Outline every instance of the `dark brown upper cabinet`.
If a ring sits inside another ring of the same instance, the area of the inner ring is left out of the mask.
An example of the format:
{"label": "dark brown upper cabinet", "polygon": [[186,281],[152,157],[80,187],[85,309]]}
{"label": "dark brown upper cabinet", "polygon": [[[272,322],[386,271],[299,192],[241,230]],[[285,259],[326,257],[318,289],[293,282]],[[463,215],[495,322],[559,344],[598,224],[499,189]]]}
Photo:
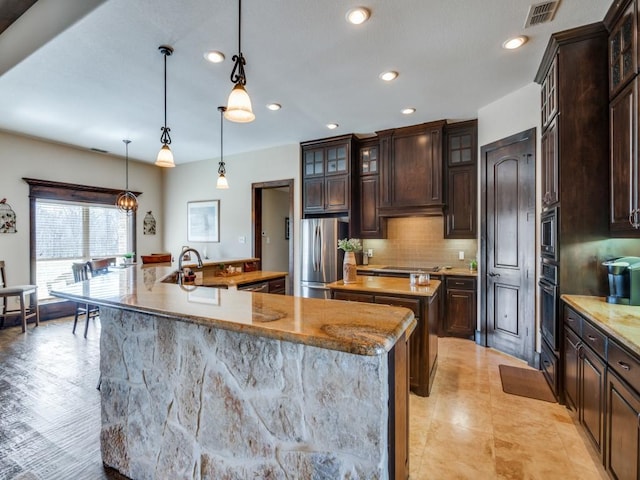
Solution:
{"label": "dark brown upper cabinet", "polygon": [[344,135],[338,137],[301,143],[303,191],[303,214],[343,213],[348,215],[351,209],[352,183],[352,173],[355,162],[355,135]]}
{"label": "dark brown upper cabinet", "polygon": [[369,139],[361,140],[358,151],[358,164],[359,194],[357,198],[358,209],[354,219],[356,224],[356,235],[362,238],[385,238],[386,219],[379,216],[380,159],[379,148],[379,141],[378,137],[373,137]]}
{"label": "dark brown upper cabinet", "polygon": [[637,0],[616,0],[612,5],[605,18],[605,25],[610,31],[608,41],[610,102],[609,106],[610,164],[610,208],[609,215],[611,236],[619,237],[640,237],[640,200],[639,185],[640,171],[638,159],[638,69],[638,9]]}
{"label": "dark brown upper cabinet", "polygon": [[638,25],[637,0],[617,0],[613,4],[605,20],[610,33],[608,45],[609,71],[609,90],[611,99],[634,78],[638,71],[637,29]]}
{"label": "dark brown upper cabinet", "polygon": [[443,201],[442,155],[443,147],[444,120],[406,127],[377,132],[380,142],[380,196],[379,215],[386,216],[433,215],[442,213]]}
{"label": "dark brown upper cabinet", "polygon": [[477,120],[447,124],[445,133],[446,155],[446,181],[445,185],[446,205],[444,210],[445,222],[445,238],[458,239],[475,239],[477,235],[477,200],[476,196],[477,176]]}
{"label": "dark brown upper cabinet", "polygon": [[557,204],[559,200],[559,168],[558,145],[558,123],[555,116],[542,135],[541,142],[541,176],[542,196],[541,200],[543,211]]}

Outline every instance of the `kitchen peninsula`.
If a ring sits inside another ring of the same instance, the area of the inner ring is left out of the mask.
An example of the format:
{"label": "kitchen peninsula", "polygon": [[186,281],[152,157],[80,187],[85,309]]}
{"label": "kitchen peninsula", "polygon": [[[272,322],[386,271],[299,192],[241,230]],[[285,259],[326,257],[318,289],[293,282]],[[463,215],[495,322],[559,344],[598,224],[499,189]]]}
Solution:
{"label": "kitchen peninsula", "polygon": [[404,308],[347,303],[162,282],[175,272],[170,266],[135,266],[53,291],[53,296],[100,305],[101,328],[101,396],[102,410],[101,451],[104,464],[131,478],[286,478],[354,478],[407,479],[408,473],[408,339],[416,323],[412,312]]}
{"label": "kitchen peninsula", "polygon": [[400,306],[411,309],[414,313],[417,324],[415,330],[410,338],[410,389],[416,394],[422,396],[428,396],[434,379],[437,367],[439,303],[438,299],[441,281],[432,279],[425,285],[411,285],[408,278],[396,278],[372,276],[358,276],[356,282],[346,284],[341,280],[328,284],[332,299]]}

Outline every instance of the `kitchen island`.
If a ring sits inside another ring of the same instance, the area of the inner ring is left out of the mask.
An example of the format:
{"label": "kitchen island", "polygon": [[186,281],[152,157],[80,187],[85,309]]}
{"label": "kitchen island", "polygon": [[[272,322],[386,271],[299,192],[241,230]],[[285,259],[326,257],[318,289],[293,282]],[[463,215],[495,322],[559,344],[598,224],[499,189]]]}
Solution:
{"label": "kitchen island", "polygon": [[174,272],[170,266],[128,268],[51,292],[57,297],[100,305],[101,329],[101,400],[102,410],[101,451],[104,464],[131,478],[162,479],[275,478],[408,478],[408,338],[415,326],[414,313],[404,308],[338,302],[162,282]]}
{"label": "kitchen island", "polygon": [[328,285],[333,299],[391,305],[400,306],[411,309],[414,313],[417,324],[414,332],[410,338],[410,388],[415,394],[428,397],[437,369],[438,341],[439,297],[440,281],[431,279],[426,286],[411,285],[408,278],[399,278],[372,276],[357,276],[357,282],[346,284],[341,280]]}

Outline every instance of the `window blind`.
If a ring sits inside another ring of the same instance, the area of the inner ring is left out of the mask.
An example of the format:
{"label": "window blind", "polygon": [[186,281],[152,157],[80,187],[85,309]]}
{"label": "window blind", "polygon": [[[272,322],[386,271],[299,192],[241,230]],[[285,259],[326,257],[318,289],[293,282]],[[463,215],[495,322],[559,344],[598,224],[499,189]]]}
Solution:
{"label": "window blind", "polygon": [[51,288],[73,282],[71,267],[73,262],[81,262],[100,257],[119,257],[130,251],[131,239],[131,222],[129,217],[114,206],[101,204],[77,203],[67,201],[35,199],[35,228],[36,276],[40,300],[51,297],[48,293]]}

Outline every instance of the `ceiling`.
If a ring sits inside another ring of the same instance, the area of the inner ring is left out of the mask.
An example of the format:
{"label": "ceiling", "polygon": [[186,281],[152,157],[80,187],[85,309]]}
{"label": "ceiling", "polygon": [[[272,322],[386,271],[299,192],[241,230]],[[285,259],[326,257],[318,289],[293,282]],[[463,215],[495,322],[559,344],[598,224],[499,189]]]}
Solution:
{"label": "ceiling", "polygon": [[[551,33],[602,20],[611,2],[604,0],[562,0],[553,22],[523,29],[531,0],[244,0],[242,7],[242,48],[246,61],[247,87],[257,120],[246,125],[224,121],[224,153],[228,155],[347,133],[370,134],[377,130],[441,119],[459,120],[477,117],[478,109],[532,82]],[[220,157],[220,115],[216,107],[225,103],[232,86],[229,78],[238,41],[238,3],[232,0],[39,0],[0,35],[0,129],[89,149],[94,148],[122,156],[124,152],[123,138],[131,139],[130,158],[153,163],[158,152],[163,121],[163,57],[157,48],[166,43],[176,50],[167,60],[167,113],[176,164]],[[364,4],[373,12],[369,21],[356,27],[344,20],[348,8]],[[520,49],[511,52],[500,47],[508,37],[525,33],[531,40]],[[209,50],[221,50],[227,59],[218,65],[207,62],[202,55]],[[399,77],[391,83],[382,82],[377,75],[388,69],[399,71]],[[282,109],[274,113],[265,107],[270,101],[282,104]],[[400,113],[403,107],[415,107],[418,111],[409,117]],[[21,0],[0,0],[2,10]],[[327,130],[326,123],[339,123],[339,129]]]}

